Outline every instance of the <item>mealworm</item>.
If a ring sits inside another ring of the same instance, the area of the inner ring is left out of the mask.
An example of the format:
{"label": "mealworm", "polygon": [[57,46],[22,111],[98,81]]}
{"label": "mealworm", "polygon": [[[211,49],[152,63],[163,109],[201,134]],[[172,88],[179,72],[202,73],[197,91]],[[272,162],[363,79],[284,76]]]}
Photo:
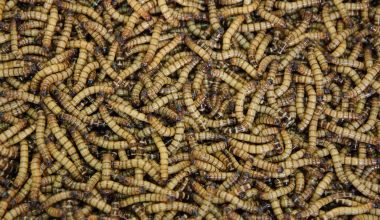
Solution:
{"label": "mealworm", "polygon": [[[59,18],[58,17],[58,11],[56,7],[54,6],[50,8],[49,17],[47,21],[47,25],[45,31],[42,41],[42,45],[47,49],[49,49],[51,46],[52,37],[54,33],[54,30]],[[48,9],[48,7],[43,7],[46,9]]]}
{"label": "mealworm", "polygon": [[223,50],[227,50],[230,49],[231,45],[231,39],[235,31],[239,28],[240,24],[244,21],[244,16],[238,16],[236,19],[231,22],[230,26],[226,31],[223,36],[223,43],[222,48]]}

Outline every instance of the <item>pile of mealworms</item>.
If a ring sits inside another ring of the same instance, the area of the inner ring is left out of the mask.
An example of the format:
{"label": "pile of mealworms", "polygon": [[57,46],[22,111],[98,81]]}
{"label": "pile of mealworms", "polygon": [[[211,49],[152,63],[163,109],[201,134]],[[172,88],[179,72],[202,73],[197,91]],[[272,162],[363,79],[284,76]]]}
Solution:
{"label": "pile of mealworms", "polygon": [[375,0],[98,0],[0,0],[0,219],[188,219],[349,219],[380,219],[380,4]]}

